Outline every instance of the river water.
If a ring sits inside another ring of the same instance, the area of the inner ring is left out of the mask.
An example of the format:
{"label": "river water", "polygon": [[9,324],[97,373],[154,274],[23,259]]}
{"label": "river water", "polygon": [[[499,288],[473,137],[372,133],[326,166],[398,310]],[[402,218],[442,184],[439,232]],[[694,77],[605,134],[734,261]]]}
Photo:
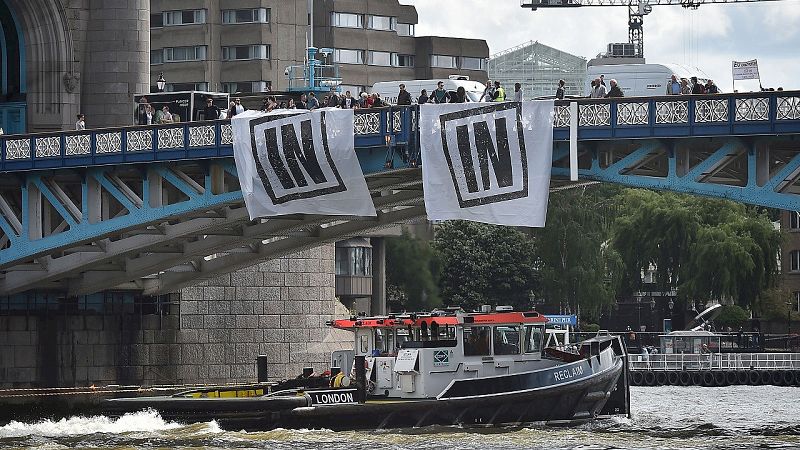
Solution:
{"label": "river water", "polygon": [[631,388],[633,418],[602,419],[587,425],[572,427],[547,427],[538,423],[523,427],[485,429],[450,427],[427,427],[416,429],[373,432],[334,432],[327,430],[278,430],[256,433],[222,431],[214,422],[190,424],[165,422],[153,411],[127,415],[115,420],[104,417],[74,417],[57,421],[43,420],[36,423],[11,422],[0,427],[0,448],[71,449],[119,449],[194,448],[217,449],[225,448],[282,450],[287,449],[371,449],[544,449],[671,449],[680,448],[703,449],[800,448],[800,387],[736,386],[717,388],[664,386]]}

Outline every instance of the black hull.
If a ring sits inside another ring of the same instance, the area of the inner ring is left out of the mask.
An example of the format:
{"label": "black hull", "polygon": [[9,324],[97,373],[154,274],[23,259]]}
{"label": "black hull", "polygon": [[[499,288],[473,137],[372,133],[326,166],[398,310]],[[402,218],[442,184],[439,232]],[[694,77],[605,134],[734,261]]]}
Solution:
{"label": "black hull", "polygon": [[107,411],[116,414],[148,408],[158,409],[164,419],[185,422],[193,422],[215,420],[222,428],[234,430],[266,430],[276,428],[323,428],[335,430],[398,428],[438,425],[480,425],[515,424],[532,422],[575,423],[590,421],[600,414],[615,389],[627,389],[624,372],[625,362],[623,358],[617,358],[613,366],[604,371],[574,382],[519,391],[453,399],[399,400],[370,400],[365,403],[309,406],[310,402],[305,396],[244,399],[187,399],[176,402],[174,398],[127,399],[113,401]]}

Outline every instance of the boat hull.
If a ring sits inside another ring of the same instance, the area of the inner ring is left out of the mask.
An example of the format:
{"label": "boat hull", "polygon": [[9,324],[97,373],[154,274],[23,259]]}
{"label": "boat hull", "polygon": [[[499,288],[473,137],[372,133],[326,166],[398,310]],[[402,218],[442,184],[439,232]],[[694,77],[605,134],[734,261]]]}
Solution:
{"label": "boat hull", "polygon": [[[405,400],[373,398],[364,403],[315,404],[308,392],[300,395],[230,399],[197,399],[166,397],[152,398],[118,399],[107,402],[106,413],[117,414],[149,408],[158,410],[164,419],[187,422],[216,420],[223,429],[266,430],[276,428],[323,428],[337,430],[399,428],[433,425],[487,425],[527,423],[531,422],[578,423],[594,419],[602,410],[608,400],[621,385],[627,391],[624,357],[615,357],[611,363],[601,367],[599,358],[595,356],[594,370],[587,376],[546,385],[523,385],[520,380],[509,381],[511,376],[493,377],[484,381],[487,386],[514,386],[514,390],[500,391],[491,388],[485,392],[474,392],[466,396],[446,396],[448,391],[437,399]],[[587,363],[588,359],[578,363],[562,366],[561,370]],[[530,383],[537,382],[537,377],[528,377]],[[453,394],[464,391],[450,389]]]}

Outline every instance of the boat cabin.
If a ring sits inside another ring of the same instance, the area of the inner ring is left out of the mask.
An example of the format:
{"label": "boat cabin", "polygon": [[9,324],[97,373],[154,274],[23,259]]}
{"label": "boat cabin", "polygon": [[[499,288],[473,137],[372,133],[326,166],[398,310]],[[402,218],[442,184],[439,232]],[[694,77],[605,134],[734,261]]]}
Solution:
{"label": "boat cabin", "polygon": [[[368,391],[373,396],[403,398],[435,398],[455,379],[505,375],[533,370],[541,366],[544,330],[547,319],[536,312],[463,313],[457,312],[345,319],[331,322],[332,327],[353,331],[355,336],[354,356],[366,356],[367,367]],[[344,361],[343,371],[349,375],[350,361]]]}
{"label": "boat cabin", "polygon": [[675,331],[665,335],[660,335],[660,352],[666,354],[687,354],[718,353],[721,349],[721,336],[709,331],[697,331],[688,330],[684,331]]}

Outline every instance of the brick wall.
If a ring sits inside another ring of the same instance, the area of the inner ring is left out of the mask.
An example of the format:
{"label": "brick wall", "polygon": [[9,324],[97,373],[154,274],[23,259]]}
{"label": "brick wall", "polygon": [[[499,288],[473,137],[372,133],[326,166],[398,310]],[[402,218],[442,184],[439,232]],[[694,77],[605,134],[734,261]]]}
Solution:
{"label": "brick wall", "polygon": [[250,382],[256,379],[255,361],[258,354],[268,355],[268,371],[271,379],[297,376],[306,365],[321,371],[328,367],[331,350],[353,347],[351,333],[327,328],[326,321],[347,315],[347,311],[334,297],[334,246],[328,245],[264,263],[182,290],[179,315],[94,315],[0,316],[0,352],[0,387],[53,386],[79,386],[113,384],[161,384]]}

